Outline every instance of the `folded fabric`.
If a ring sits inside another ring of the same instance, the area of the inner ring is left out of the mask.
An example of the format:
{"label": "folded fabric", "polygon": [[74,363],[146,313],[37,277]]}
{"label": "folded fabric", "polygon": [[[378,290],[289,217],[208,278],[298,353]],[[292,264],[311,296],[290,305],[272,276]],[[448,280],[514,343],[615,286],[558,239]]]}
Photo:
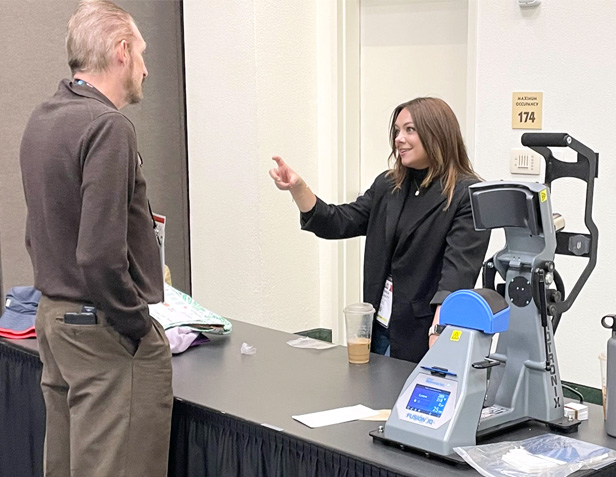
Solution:
{"label": "folded fabric", "polygon": [[36,313],[41,296],[41,292],[30,286],[12,287],[6,295],[5,310],[0,319],[0,336],[15,339],[19,339],[35,337],[35,323]]}
{"label": "folded fabric", "polygon": [[188,327],[175,327],[165,330],[166,337],[167,336],[172,354],[178,354],[183,352],[191,346],[194,346],[209,341],[209,339],[200,333],[195,331]]}
{"label": "folded fabric", "polygon": [[27,329],[23,332],[12,332],[11,330],[7,330],[0,327],[0,337],[11,339],[17,339],[36,338],[36,333],[34,327]]}
{"label": "folded fabric", "polygon": [[231,333],[232,329],[232,324],[225,318],[205,308],[190,296],[174,288],[167,284],[164,284],[164,301],[159,303],[149,305],[150,316],[155,319],[162,325],[165,330],[180,326],[185,327],[189,327],[194,331],[198,332],[225,335]]}

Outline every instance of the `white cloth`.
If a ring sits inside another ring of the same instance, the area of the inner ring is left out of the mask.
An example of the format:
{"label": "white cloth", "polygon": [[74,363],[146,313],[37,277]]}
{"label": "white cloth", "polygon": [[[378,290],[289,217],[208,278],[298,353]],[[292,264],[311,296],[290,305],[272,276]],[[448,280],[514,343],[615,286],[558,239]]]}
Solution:
{"label": "white cloth", "polygon": [[171,352],[174,354],[178,354],[184,352],[193,342],[198,336],[199,332],[194,331],[188,327],[173,327],[164,331],[169,341]]}

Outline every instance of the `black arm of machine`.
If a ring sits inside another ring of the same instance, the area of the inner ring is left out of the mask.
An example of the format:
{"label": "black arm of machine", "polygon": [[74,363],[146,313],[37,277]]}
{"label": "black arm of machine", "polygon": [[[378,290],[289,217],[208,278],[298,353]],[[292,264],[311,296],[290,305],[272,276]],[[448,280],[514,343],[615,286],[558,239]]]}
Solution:
{"label": "black arm of machine", "polygon": [[[556,250],[557,254],[583,257],[588,258],[588,263],[566,298],[563,292],[562,301],[549,300],[548,309],[554,318],[553,327],[555,331],[561,315],[570,308],[595,267],[597,255],[598,231],[592,217],[592,211],[594,191],[594,181],[598,176],[598,154],[566,133],[524,133],[521,139],[522,144],[532,149],[543,156],[546,162],[544,184],[551,189],[552,182],[561,178],[576,178],[586,182],[584,221],[589,233],[574,233],[562,231],[556,231],[557,246]],[[564,162],[554,157],[550,147],[569,147],[577,153],[577,162]]]}

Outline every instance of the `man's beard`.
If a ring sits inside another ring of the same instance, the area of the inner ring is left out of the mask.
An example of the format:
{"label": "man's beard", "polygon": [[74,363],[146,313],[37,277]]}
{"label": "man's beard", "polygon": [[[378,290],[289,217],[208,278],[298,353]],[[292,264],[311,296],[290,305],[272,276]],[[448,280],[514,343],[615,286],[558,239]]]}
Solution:
{"label": "man's beard", "polygon": [[134,72],[134,64],[131,60],[131,67],[129,73],[125,79],[124,84],[125,89],[126,93],[126,100],[128,104],[136,104],[140,102],[143,98],[143,92],[142,88],[143,78],[135,79]]}

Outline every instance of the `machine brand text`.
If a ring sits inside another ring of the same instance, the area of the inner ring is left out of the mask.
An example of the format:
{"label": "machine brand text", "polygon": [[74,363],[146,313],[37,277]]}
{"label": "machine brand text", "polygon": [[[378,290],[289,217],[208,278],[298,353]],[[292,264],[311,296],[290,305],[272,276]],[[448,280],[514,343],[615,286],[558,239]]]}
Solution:
{"label": "machine brand text", "polygon": [[560,396],[558,390],[558,377],[556,373],[556,366],[554,360],[554,354],[552,350],[553,343],[552,340],[552,333],[548,330],[546,330],[547,352],[547,359],[546,363],[549,368],[550,378],[554,394],[554,408],[558,408],[561,407],[561,403]]}
{"label": "machine brand text", "polygon": [[406,418],[411,421],[414,421],[420,423],[424,423],[430,425],[434,424],[434,419],[430,418],[428,418],[419,414],[410,413],[406,413]]}

